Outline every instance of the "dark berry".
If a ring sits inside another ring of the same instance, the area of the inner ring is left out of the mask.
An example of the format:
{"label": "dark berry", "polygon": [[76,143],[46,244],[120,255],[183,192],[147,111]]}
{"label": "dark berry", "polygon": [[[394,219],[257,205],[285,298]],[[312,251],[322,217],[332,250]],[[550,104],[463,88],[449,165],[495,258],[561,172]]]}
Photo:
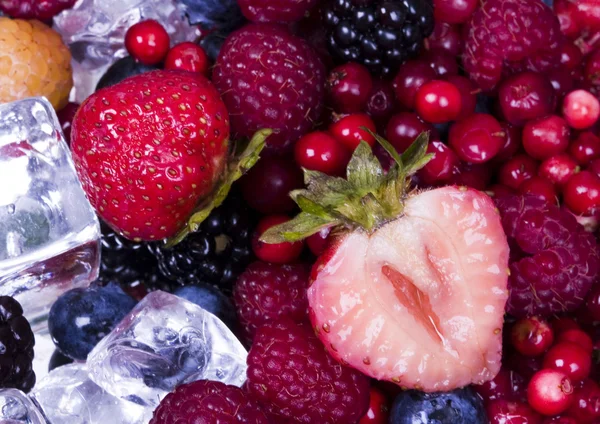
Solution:
{"label": "dark berry", "polygon": [[329,75],[327,82],[327,86],[329,99],[336,112],[345,113],[357,113],[363,111],[369,98],[373,85],[373,80],[367,68],[360,64],[356,63],[346,63],[332,70]]}
{"label": "dark berry", "polygon": [[62,354],[59,350],[55,350],[51,357],[49,362],[48,369],[49,372],[61,366],[66,365],[73,363],[73,359],[70,358]]}
{"label": "dark berry", "polygon": [[437,77],[447,77],[459,74],[459,69],[457,61],[454,55],[449,54],[441,50],[432,50],[421,55],[420,59],[426,62],[433,70]]}
{"label": "dark berry", "polygon": [[70,145],[70,141],[72,122],[75,115],[79,107],[79,104],[70,102],[63,108],[57,113],[66,142]]}
{"label": "dark berry", "polygon": [[244,17],[236,0],[180,0],[186,7],[186,13],[189,19],[191,25],[198,25],[207,30],[211,30],[211,34],[218,33],[226,33],[242,25],[245,21]]}
{"label": "dark berry", "polygon": [[438,50],[443,51],[453,56],[458,56],[462,51],[463,44],[462,41],[462,34],[458,25],[453,25],[437,20],[436,20],[433,33],[426,41],[425,45],[427,49],[433,51]]}
{"label": "dark berry", "polygon": [[221,319],[230,329],[235,330],[237,320],[231,300],[215,287],[207,284],[195,284],[178,288],[173,293],[178,296],[187,300],[197,305]]}
{"label": "dark berry", "polygon": [[421,86],[430,81],[435,79],[436,75],[434,71],[427,62],[420,60],[410,60],[401,66],[393,82],[394,88],[398,102],[407,109],[413,109],[416,94]]}
{"label": "dark berry", "polygon": [[392,85],[390,82],[383,80],[375,80],[364,111],[369,115],[378,126],[382,125],[387,123],[394,112],[396,105],[395,93]]}
{"label": "dark berry", "polygon": [[446,78],[446,81],[454,85],[459,90],[461,97],[461,108],[457,119],[464,119],[475,113],[477,102],[477,96],[478,90],[470,80],[460,75],[451,75]]}
{"label": "dark berry", "polygon": [[401,112],[391,117],[388,123],[386,131],[386,139],[395,147],[398,152],[404,152],[415,140],[421,133],[430,131],[433,129],[430,124],[424,123],[416,114],[408,112]]}
{"label": "dark berry", "polygon": [[170,45],[170,38],[164,27],[158,22],[154,20],[147,20],[135,24],[129,28],[125,36],[125,46],[130,55],[142,63],[148,65],[155,65],[161,62],[168,53]]}
{"label": "dark berry", "polygon": [[99,81],[96,87],[96,91],[103,88],[112,86],[129,77],[152,71],[159,68],[152,66],[148,66],[136,61],[133,57],[127,55],[126,57],[118,60],[112,65],[108,69]]}

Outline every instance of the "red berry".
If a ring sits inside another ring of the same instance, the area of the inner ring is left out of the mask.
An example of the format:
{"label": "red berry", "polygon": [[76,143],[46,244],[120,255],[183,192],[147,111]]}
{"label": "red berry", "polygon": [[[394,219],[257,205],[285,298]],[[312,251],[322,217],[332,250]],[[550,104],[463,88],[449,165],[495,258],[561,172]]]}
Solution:
{"label": "red berry", "polygon": [[600,321],[600,286],[595,286],[590,292],[586,300],[585,306],[587,310],[591,316],[595,321]]}
{"label": "red berry", "polygon": [[319,171],[329,175],[333,175],[340,176],[344,175],[346,167],[350,158],[350,152],[338,141],[332,136],[326,132],[316,131],[303,136],[295,145],[295,159],[297,164],[306,169]]}
{"label": "red berry", "polygon": [[57,116],[61,125],[66,142],[70,145],[71,132],[72,122],[79,107],[79,104],[70,102],[62,109],[57,113]]}
{"label": "red berry", "polygon": [[593,342],[591,338],[587,333],[580,329],[570,329],[564,331],[559,334],[557,339],[557,343],[564,342],[570,342],[578,345],[584,349],[587,353],[591,354],[593,350]]}
{"label": "red berry", "polygon": [[571,404],[573,397],[573,386],[570,379],[562,372],[555,370],[545,369],[536,373],[529,382],[528,389],[528,401],[531,407],[538,412],[544,415],[550,416],[559,414],[565,411]]}
{"label": "red berry", "polygon": [[587,170],[600,177],[600,159],[595,159],[591,161],[587,167]]}
{"label": "red berry", "polygon": [[552,327],[554,330],[555,335],[559,336],[563,332],[574,329],[581,329],[577,323],[574,319],[564,316],[552,318],[551,323]]}
{"label": "red berry", "polygon": [[181,70],[200,73],[206,76],[209,74],[210,64],[209,58],[203,48],[192,42],[183,42],[170,49],[165,59],[164,68],[167,69]]}
{"label": "red berry", "polygon": [[580,381],[588,377],[591,371],[591,354],[587,352],[584,348],[577,344],[569,342],[559,342],[548,351],[544,357],[543,364],[543,368],[548,369],[553,369],[558,370],[568,376],[571,381]]}
{"label": "red berry", "polygon": [[499,88],[498,98],[501,110],[503,115],[509,123],[520,126],[533,119],[540,118],[553,112],[555,101],[555,92],[553,87],[547,77],[539,73],[529,72],[525,72],[510,77],[503,81]]}
{"label": "red berry", "polygon": [[332,228],[323,228],[323,229],[307,238],[306,242],[313,255],[317,256],[317,257],[324,253],[329,244],[329,236]]}
{"label": "red berry", "polygon": [[574,72],[562,67],[551,70],[547,74],[548,78],[550,81],[555,91],[558,101],[562,102],[563,98],[570,92],[572,91],[575,86],[575,80],[571,72]]}
{"label": "red berry", "polygon": [[363,65],[356,63],[346,63],[332,70],[329,75],[327,82],[327,88],[330,100],[336,112],[345,113],[357,113],[363,111],[369,98],[373,85],[373,81],[369,70]]}
{"label": "red berry", "polygon": [[366,131],[362,129],[363,127],[367,128],[373,132],[376,132],[376,127],[372,119],[367,114],[352,114],[344,117],[331,125],[329,129],[331,134],[350,151],[354,151],[361,141],[365,141],[372,147],[375,143],[375,138]]}
{"label": "red berry", "polygon": [[556,416],[552,417],[548,417],[541,423],[544,424],[578,424],[574,419],[569,417],[563,416]]}
{"label": "red berry", "polygon": [[574,42],[564,42],[561,48],[561,65],[568,70],[572,70],[580,66],[583,60],[583,55],[580,48],[573,43]]}
{"label": "red berry", "polygon": [[290,191],[303,187],[303,177],[302,173],[296,164],[292,161],[287,159],[276,157],[264,157],[241,179],[242,194],[247,203],[254,209],[264,214],[273,213],[284,213],[292,211],[296,206],[293,200],[289,196]]}
{"label": "red berry", "polygon": [[540,424],[540,417],[530,406],[523,402],[511,402],[504,400],[495,400],[490,403],[487,408],[487,412],[490,424]]}
{"label": "red berry", "polygon": [[149,65],[154,65],[160,63],[168,53],[170,45],[170,38],[164,27],[158,22],[154,20],[146,20],[133,25],[129,28],[125,36],[125,46],[130,55],[144,64]]}
{"label": "red berry", "polygon": [[514,348],[522,354],[526,356],[538,356],[545,352],[553,343],[554,337],[552,329],[547,321],[537,317],[531,317],[529,318],[522,318],[513,324],[510,334],[511,341]]}
{"label": "red berry", "polygon": [[459,71],[457,61],[454,55],[451,55],[441,50],[432,50],[424,53],[420,59],[426,62],[434,71],[437,77],[442,77],[454,75],[458,75]]}
{"label": "red berry", "polygon": [[580,134],[569,146],[569,152],[576,161],[581,165],[586,165],[595,159],[600,158],[600,139],[596,135],[589,131],[587,131]]}
{"label": "red berry", "polygon": [[426,83],[436,78],[436,74],[429,64],[420,60],[410,60],[403,64],[400,68],[393,82],[397,100],[403,106],[408,109],[413,109],[415,100],[416,94],[420,87]]}
{"label": "red berry", "polygon": [[365,415],[360,420],[358,424],[387,424],[389,416],[389,401],[383,392],[375,387],[371,387],[370,392],[370,401],[369,408]]}
{"label": "red berry", "polygon": [[515,191],[512,189],[502,184],[495,184],[491,186],[486,188],[486,192],[490,197],[494,198],[498,198],[503,196],[507,196],[514,195]]}
{"label": "red berry", "polygon": [[501,123],[502,130],[504,134],[504,144],[499,153],[495,156],[494,160],[500,162],[504,162],[509,159],[513,157],[520,149],[522,144],[521,139],[521,129],[517,127],[511,125],[505,122]]}
{"label": "red berry", "polygon": [[526,357],[522,355],[516,351],[512,351],[505,357],[504,361],[509,368],[525,378],[528,382],[533,375],[542,369],[542,356],[534,357]]}
{"label": "red berry", "polygon": [[415,98],[415,107],[416,111],[421,118],[427,122],[434,123],[443,123],[455,120],[459,115],[461,111],[461,94],[457,87],[451,83],[445,81],[433,80],[423,85],[418,91]]}
{"label": "red berry", "polygon": [[451,127],[449,135],[449,144],[462,160],[475,163],[482,163],[491,160],[500,150],[504,144],[504,134],[499,123],[493,116],[486,114],[476,114],[457,122]]}
{"label": "red berry", "polygon": [[522,140],[525,151],[534,158],[542,160],[554,155],[564,152],[568,148],[570,132],[567,122],[562,118],[553,115],[528,122],[523,129]]}
{"label": "red berry", "polygon": [[538,170],[538,175],[559,186],[564,185],[578,170],[578,166],[576,161],[572,157],[564,153],[562,153],[548,158],[542,162]]}
{"label": "red berry", "polygon": [[525,380],[520,375],[513,371],[502,367],[500,371],[495,378],[481,385],[473,385],[476,392],[483,398],[486,403],[500,399],[513,401],[524,400],[525,396]]}
{"label": "red berry", "polygon": [[404,152],[415,140],[421,133],[430,131],[434,128],[429,124],[422,122],[416,114],[407,112],[402,112],[391,117],[387,125],[386,134],[387,140],[395,147],[398,152]]}
{"label": "red berry", "polygon": [[576,37],[580,31],[580,28],[575,17],[576,11],[574,5],[568,0],[555,0],[553,5],[554,11],[560,23],[561,32],[566,35],[572,37]]}
{"label": "red berry", "polygon": [[590,424],[597,423],[600,418],[600,389],[597,384],[597,383],[590,379],[586,379],[580,386],[575,389],[574,399],[570,407],[565,414],[573,419],[576,424]]}
{"label": "red berry", "polygon": [[584,129],[592,127],[598,120],[600,116],[600,103],[596,97],[589,92],[584,90],[577,90],[570,93],[564,98],[562,111],[568,123],[572,128],[579,129]]}
{"label": "red berry", "polygon": [[461,109],[457,119],[463,119],[470,116],[475,113],[477,102],[477,95],[478,90],[473,83],[468,78],[457,75],[451,75],[446,78],[447,81],[455,86],[459,91],[461,95]]}
{"label": "red berry", "polygon": [[557,194],[554,185],[548,180],[542,177],[536,176],[523,182],[519,188],[520,193],[530,195],[538,198],[550,203],[557,204]]}
{"label": "red berry", "polygon": [[434,16],[436,21],[439,21],[458,24],[467,22],[477,7],[479,1],[475,0],[434,0]]}
{"label": "red berry", "polygon": [[265,262],[281,264],[288,264],[293,262],[298,259],[304,247],[304,242],[287,242],[275,244],[268,244],[261,241],[259,239],[265,231],[274,226],[281,224],[290,220],[289,216],[281,215],[271,215],[263,218],[259,223],[256,228],[252,243],[253,250],[256,257]]}
{"label": "red berry", "polygon": [[499,170],[499,182],[508,187],[517,190],[524,181],[531,178],[537,174],[538,166],[537,162],[529,156],[522,154],[521,155],[517,155],[506,162]]}
{"label": "red berry", "polygon": [[378,125],[387,123],[394,112],[396,105],[395,93],[392,85],[390,82],[383,80],[375,80],[370,94],[365,107],[365,111]]}
{"label": "red berry", "polygon": [[600,50],[595,50],[588,56],[583,72],[583,76],[584,80],[593,86],[597,86],[600,85]]}
{"label": "red berry", "polygon": [[436,20],[433,33],[426,41],[426,48],[432,51],[439,50],[443,51],[452,56],[458,56],[462,51],[463,44],[462,41],[462,35],[460,30],[460,26],[446,23],[439,20]]}
{"label": "red berry", "polygon": [[460,164],[460,166],[454,168],[454,173],[450,182],[455,185],[470,187],[482,191],[486,189],[492,177],[490,167],[484,164],[473,164],[464,162]]}
{"label": "red berry", "polygon": [[585,215],[591,213],[600,206],[600,177],[588,171],[581,171],[570,178],[563,188],[562,192],[565,205],[574,213],[580,215]]}
{"label": "red berry", "polygon": [[427,152],[434,154],[433,158],[420,170],[419,175],[427,185],[432,185],[439,184],[450,180],[455,170],[460,164],[460,162],[454,151],[445,144],[440,141],[431,141],[427,147]]}

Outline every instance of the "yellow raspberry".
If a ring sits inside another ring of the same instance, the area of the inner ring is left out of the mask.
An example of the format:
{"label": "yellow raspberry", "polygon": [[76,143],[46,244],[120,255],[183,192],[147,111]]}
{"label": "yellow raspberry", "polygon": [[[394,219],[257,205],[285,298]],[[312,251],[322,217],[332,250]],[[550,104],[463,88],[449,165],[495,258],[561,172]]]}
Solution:
{"label": "yellow raspberry", "polygon": [[23,20],[0,17],[0,103],[8,102],[35,96],[45,96],[58,111],[67,104],[73,83],[70,52],[63,42],[58,33],[39,21],[35,20]]}

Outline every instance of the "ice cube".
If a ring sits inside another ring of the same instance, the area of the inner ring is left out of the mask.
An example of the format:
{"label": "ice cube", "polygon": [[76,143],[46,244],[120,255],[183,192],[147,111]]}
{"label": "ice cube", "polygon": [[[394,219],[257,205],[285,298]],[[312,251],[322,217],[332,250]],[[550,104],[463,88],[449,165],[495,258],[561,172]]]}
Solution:
{"label": "ice cube", "polygon": [[45,98],[31,98],[16,102],[0,105],[0,295],[8,295],[16,297],[23,307],[26,316],[34,324],[48,312],[50,306],[61,293],[72,288],[84,286],[97,277],[99,257],[99,247],[100,227],[94,211],[86,197],[75,172],[68,146],[64,140],[57,117],[50,103]]}
{"label": "ice cube", "polygon": [[70,364],[55,369],[38,383],[31,395],[34,400],[39,404],[51,424],[147,424],[152,416],[153,409],[135,404],[115,397],[109,394],[89,379],[86,364]]}
{"label": "ice cube", "polygon": [[46,424],[46,421],[37,406],[21,391],[14,389],[0,389],[0,424]]}
{"label": "ice cube", "polygon": [[116,328],[100,342],[90,354],[87,362],[91,379],[111,394],[142,405],[156,406],[164,396],[179,384],[203,379],[219,381],[241,387],[246,378],[246,350],[225,324],[216,317],[193,303],[168,293],[157,291],[148,294]]}
{"label": "ice cube", "polygon": [[73,57],[73,68],[75,89],[73,99],[80,103],[94,91],[97,83],[108,67],[117,60],[127,55],[124,45],[125,33],[130,26],[142,20],[154,19],[163,24],[171,37],[172,44],[184,41],[193,41],[198,35],[197,28],[190,26],[185,16],[185,8],[176,0],[79,0],[73,8],[66,10],[54,18],[54,26],[70,49]]}

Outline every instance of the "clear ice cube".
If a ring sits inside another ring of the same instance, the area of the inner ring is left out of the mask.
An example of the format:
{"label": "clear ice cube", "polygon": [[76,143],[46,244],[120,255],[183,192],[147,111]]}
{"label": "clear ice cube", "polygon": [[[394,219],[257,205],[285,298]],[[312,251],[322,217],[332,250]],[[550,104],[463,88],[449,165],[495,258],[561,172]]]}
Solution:
{"label": "clear ice cube", "polygon": [[0,424],[46,424],[46,421],[37,406],[21,391],[14,389],[0,389]]}
{"label": "clear ice cube", "polygon": [[94,92],[96,85],[109,66],[117,60],[127,55],[124,45],[125,33],[130,26],[142,20],[153,19],[162,23],[171,36],[172,44],[184,41],[193,41],[198,35],[197,28],[189,25],[185,16],[185,10],[178,0],[79,0],[73,8],[64,11],[54,18],[54,26],[70,49],[73,57],[74,84],[75,88],[73,99],[79,103]]}
{"label": "clear ice cube", "polygon": [[109,394],[89,379],[86,364],[71,364],[56,368],[37,384],[31,396],[40,406],[51,424],[147,424],[152,417],[153,409],[135,404],[115,397]]}
{"label": "clear ice cube", "polygon": [[85,286],[97,277],[99,257],[99,244],[100,230],[97,218],[83,191],[77,176],[55,112],[50,103],[45,98],[31,98],[16,102],[0,105],[0,295],[14,296],[23,306],[27,318],[35,324],[45,315],[57,297],[71,288]]}
{"label": "clear ice cube", "polygon": [[160,291],[149,293],[120,324],[94,348],[88,357],[87,363],[91,379],[110,393],[118,397],[143,405],[156,406],[162,398],[180,384],[203,379],[220,381],[227,384],[241,386],[246,379],[246,350],[225,324],[216,317],[198,306],[179,297]]}

